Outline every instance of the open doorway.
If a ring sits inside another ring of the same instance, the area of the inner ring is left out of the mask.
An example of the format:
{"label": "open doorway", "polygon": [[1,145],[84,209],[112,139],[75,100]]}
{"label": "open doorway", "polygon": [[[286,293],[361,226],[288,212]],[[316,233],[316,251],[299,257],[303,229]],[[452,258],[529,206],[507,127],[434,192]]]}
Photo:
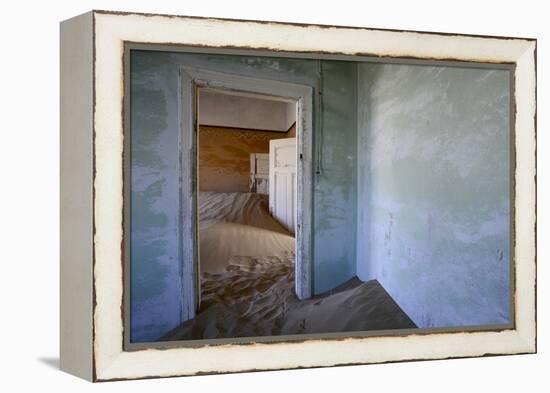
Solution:
{"label": "open doorway", "polygon": [[220,280],[227,271],[242,269],[250,269],[249,265],[259,266],[270,260],[275,263],[283,263],[286,259],[294,265],[295,251],[296,184],[296,101],[280,100],[268,96],[247,94],[219,89],[199,88],[198,98],[197,177],[198,200],[200,293],[201,299],[208,295],[208,288],[220,284],[212,282],[213,275],[220,275]]}
{"label": "open doorway", "polygon": [[[198,130],[197,134],[198,246],[199,275],[198,286],[199,301],[193,329],[201,331],[201,338],[214,338],[226,334],[233,337],[264,333],[256,319],[270,320],[265,311],[273,311],[289,296],[296,298],[295,278],[297,195],[296,181],[297,175],[296,101],[255,94],[208,88],[199,88],[197,95]],[[231,318],[238,313],[240,318]]]}
{"label": "open doorway", "polygon": [[[178,334],[180,338],[210,338],[250,336],[249,327],[259,328],[256,323],[247,323],[237,330],[209,332],[206,326],[197,337],[196,331],[202,318],[208,321],[226,319],[228,315],[242,315],[242,308],[253,309],[257,305],[265,311],[259,298],[264,296],[271,305],[278,304],[270,292],[290,294],[295,301],[311,298],[312,291],[311,242],[313,95],[309,86],[246,77],[184,67],[180,73],[181,86],[180,117],[181,126],[180,151],[180,191],[181,221],[179,233],[181,258],[182,320],[187,321],[179,331],[189,328],[192,333]],[[215,306],[231,306],[218,312]],[[261,335],[269,334],[273,326],[269,326]],[[279,284],[269,291],[275,280]],[[207,312],[215,316],[203,316]]]}

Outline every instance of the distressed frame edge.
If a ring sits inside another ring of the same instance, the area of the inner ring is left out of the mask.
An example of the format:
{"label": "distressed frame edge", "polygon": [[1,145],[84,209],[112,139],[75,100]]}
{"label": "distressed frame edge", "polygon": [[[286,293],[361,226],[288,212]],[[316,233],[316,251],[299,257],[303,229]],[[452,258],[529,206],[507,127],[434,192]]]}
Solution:
{"label": "distressed frame edge", "polygon": [[[60,216],[59,303],[59,351],[60,359],[59,368],[68,373],[90,381],[94,381],[93,346],[93,184],[93,102],[94,98],[93,87],[94,72],[93,67],[94,45],[95,41],[93,36],[94,12],[91,11],[63,21],[59,25],[60,122],[59,131]],[[81,100],[74,100],[77,95]]]}
{"label": "distressed frame edge", "polygon": [[[515,141],[514,146],[515,155],[514,190],[514,261],[515,277],[514,281],[515,291],[515,327],[529,352],[537,353],[537,311],[536,307],[537,287],[537,251],[536,247],[537,233],[536,227],[537,221],[537,164],[536,160],[537,142],[537,99],[536,95],[537,71],[537,41],[528,44],[521,56],[517,59],[514,80],[515,110],[514,119],[515,123],[514,130]],[[522,252],[528,255],[522,259]]]}
{"label": "distressed frame edge", "polygon": [[282,25],[306,28],[309,27],[315,27],[327,29],[345,29],[366,30],[386,32],[397,32],[439,35],[453,37],[455,36],[460,37],[485,38],[493,39],[516,40],[535,41],[538,39],[534,37],[504,36],[479,34],[457,33],[435,31],[400,29],[383,28],[349,25],[336,25],[316,23],[294,22],[279,21],[252,19],[214,17],[208,17],[192,15],[157,13],[152,13],[133,11],[119,11],[100,9],[96,9],[89,11],[98,14],[109,15],[130,16],[134,15],[139,16],[190,19],[209,21],[234,22],[250,23],[257,24]]}
{"label": "distressed frame edge", "polygon": [[[523,351],[513,352],[514,353],[531,353],[536,352],[536,312],[534,316],[534,320],[535,325],[533,327],[534,331],[525,332],[523,328],[520,329],[524,334],[521,335],[521,341],[524,345],[523,346]],[[526,52],[534,52],[535,55],[530,57],[535,59],[534,66],[534,72],[535,74],[533,79],[535,80],[533,88],[536,93],[536,39],[532,46],[532,50],[526,49]],[[534,117],[535,121],[531,130],[534,134],[534,148],[536,154],[536,95],[533,100],[534,106]],[[536,192],[535,195],[535,214],[532,220],[534,224],[533,229],[537,228],[536,227]],[[461,357],[483,356],[490,354],[483,354],[479,355],[470,355],[458,356]],[[534,163],[535,180],[534,185],[536,189],[536,160]],[[536,283],[536,265],[535,266],[533,279],[534,277],[535,285]],[[181,375],[185,375],[182,373],[178,373],[174,374],[170,374],[170,376]],[[444,357],[430,357],[430,359],[441,358],[448,358],[448,356]],[[534,251],[535,264],[536,264],[536,248]],[[406,357],[396,361],[407,361]],[[536,286],[535,287],[535,298],[530,300],[536,301]],[[367,362],[369,361],[360,363],[360,364],[371,363],[378,363],[376,362]],[[504,353],[492,353],[492,355],[506,354]],[[132,378],[142,378],[148,376],[136,377],[129,377]],[[110,380],[113,379],[119,379],[115,377],[116,378],[106,378]],[[518,121],[516,118],[516,129],[517,127]],[[214,373],[218,373],[223,371],[214,371]],[[154,375],[157,376],[169,376],[167,375]],[[100,378],[96,380],[104,380],[104,378]],[[316,366],[305,366],[308,367],[318,367]],[[518,214],[516,209],[516,219]],[[536,235],[536,230],[534,230],[534,235]],[[525,63],[528,67],[529,62]],[[336,364],[330,364],[329,367]],[[297,368],[292,366],[288,368]],[[226,371],[229,372],[236,372],[234,371]],[[518,140],[517,138],[516,143],[517,145]],[[517,248],[515,249],[516,253],[517,253]],[[354,362],[349,364],[355,364]],[[417,360],[422,360],[420,359],[414,359]],[[94,340],[96,338],[94,335]],[[518,325],[518,329],[520,328]],[[202,372],[198,372],[199,374]],[[516,78],[517,80],[517,73]]]}

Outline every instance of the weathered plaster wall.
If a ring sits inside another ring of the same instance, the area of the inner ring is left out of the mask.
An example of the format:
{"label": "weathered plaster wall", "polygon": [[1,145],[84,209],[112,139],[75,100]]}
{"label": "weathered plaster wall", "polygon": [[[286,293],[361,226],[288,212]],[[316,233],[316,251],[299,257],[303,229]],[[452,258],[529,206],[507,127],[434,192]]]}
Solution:
{"label": "weathered plaster wall", "polygon": [[358,213],[357,274],[364,281],[375,277],[419,327],[441,327],[509,323],[509,290],[510,144],[510,91],[508,71],[480,69],[399,65],[361,64],[359,68],[358,119]]}
{"label": "weathered plaster wall", "polygon": [[357,64],[352,62],[334,61],[322,61],[322,101],[320,105],[321,117],[321,131],[317,130],[318,137],[316,147],[319,173],[316,177],[314,189],[314,243],[315,247],[314,262],[314,290],[316,294],[332,289],[336,284],[341,283],[356,275],[356,227],[357,213],[356,209],[357,197],[356,179],[357,141]]}
{"label": "weathered plaster wall", "polygon": [[200,126],[199,135],[199,189],[203,191],[224,192],[248,192],[250,175],[250,153],[269,153],[269,143],[270,139],[290,138],[290,132],[267,132],[263,131],[205,126]]}
{"label": "weathered plaster wall", "polygon": [[[177,235],[178,213],[177,153],[178,123],[178,72],[180,66],[185,65],[255,77],[304,84],[315,87],[315,106],[319,103],[316,92],[323,88],[322,116],[315,119],[315,150],[320,149],[322,170],[315,180],[314,197],[313,271],[315,293],[326,291],[355,275],[356,189],[356,96],[357,67],[355,63],[333,62],[320,62],[313,60],[159,52],[133,51],[131,59],[131,145],[132,163],[131,186],[131,340],[135,342],[154,340],[179,324],[181,311],[180,272]],[[322,132],[317,129],[322,121]]]}

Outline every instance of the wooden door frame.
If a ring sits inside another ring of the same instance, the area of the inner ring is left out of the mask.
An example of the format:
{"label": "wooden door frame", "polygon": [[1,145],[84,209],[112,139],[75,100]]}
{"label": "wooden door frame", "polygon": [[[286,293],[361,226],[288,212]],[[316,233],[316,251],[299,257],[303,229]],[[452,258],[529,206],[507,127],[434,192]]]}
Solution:
{"label": "wooden door frame", "polygon": [[180,211],[178,231],[180,259],[182,266],[181,272],[182,294],[182,322],[195,317],[200,293],[199,269],[198,216],[198,137],[198,88],[222,90],[250,96],[258,95],[271,97],[276,100],[297,102],[296,136],[297,140],[297,196],[295,284],[296,293],[299,299],[306,299],[312,296],[313,271],[312,264],[313,158],[313,90],[311,86],[250,77],[184,66],[180,67],[179,117],[180,121],[178,174],[179,178]]}

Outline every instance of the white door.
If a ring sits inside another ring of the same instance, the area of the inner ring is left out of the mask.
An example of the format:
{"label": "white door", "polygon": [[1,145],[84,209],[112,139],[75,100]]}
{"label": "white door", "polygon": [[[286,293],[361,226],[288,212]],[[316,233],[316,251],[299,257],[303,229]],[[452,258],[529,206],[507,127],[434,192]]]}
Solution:
{"label": "white door", "polygon": [[289,138],[285,139],[276,139],[270,141],[269,163],[269,201],[270,213],[284,226],[292,233],[295,233],[296,219],[296,173],[297,169],[296,162],[297,158],[296,147],[296,138]]}

